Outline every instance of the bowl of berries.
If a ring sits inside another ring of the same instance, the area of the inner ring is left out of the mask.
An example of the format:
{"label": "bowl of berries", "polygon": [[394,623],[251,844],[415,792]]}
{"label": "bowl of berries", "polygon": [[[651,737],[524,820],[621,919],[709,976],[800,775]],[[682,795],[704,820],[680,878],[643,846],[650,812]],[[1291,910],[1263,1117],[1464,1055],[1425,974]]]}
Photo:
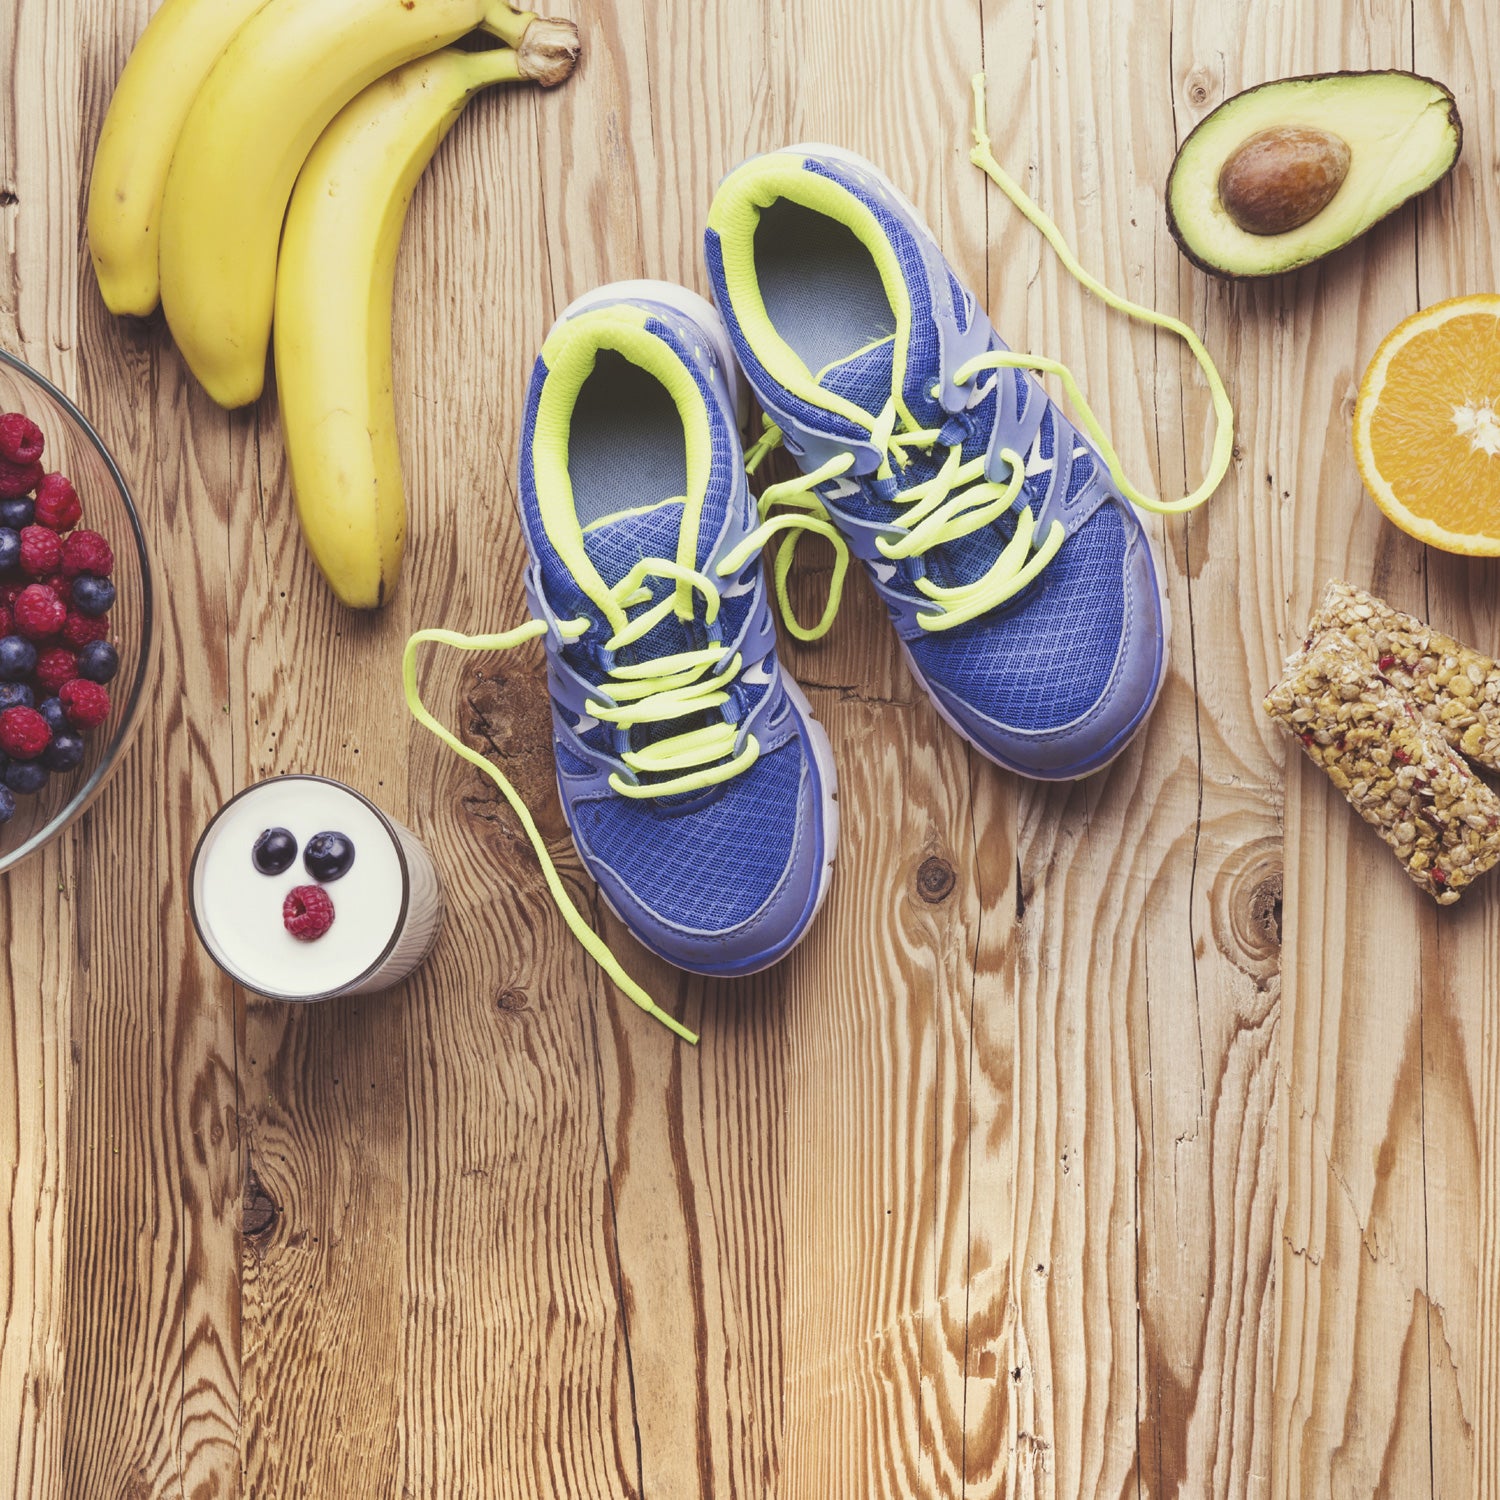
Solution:
{"label": "bowl of berries", "polygon": [[139,726],[156,660],[157,628],[149,551],[140,520],[120,470],[96,432],[69,398],[25,364],[0,349],[0,873],[7,870],[57,836],[84,812],[116,768]]}

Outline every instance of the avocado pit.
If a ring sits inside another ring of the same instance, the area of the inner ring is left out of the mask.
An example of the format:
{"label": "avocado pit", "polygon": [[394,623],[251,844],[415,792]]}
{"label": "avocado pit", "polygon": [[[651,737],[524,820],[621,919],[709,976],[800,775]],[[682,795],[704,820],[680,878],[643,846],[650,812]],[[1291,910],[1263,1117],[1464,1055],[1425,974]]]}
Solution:
{"label": "avocado pit", "polygon": [[1265,129],[1250,136],[1225,160],[1218,179],[1219,198],[1231,219],[1247,233],[1264,236],[1283,234],[1306,223],[1326,208],[1348,175],[1352,154],[1347,142],[1331,131],[1303,126],[1283,126]]}

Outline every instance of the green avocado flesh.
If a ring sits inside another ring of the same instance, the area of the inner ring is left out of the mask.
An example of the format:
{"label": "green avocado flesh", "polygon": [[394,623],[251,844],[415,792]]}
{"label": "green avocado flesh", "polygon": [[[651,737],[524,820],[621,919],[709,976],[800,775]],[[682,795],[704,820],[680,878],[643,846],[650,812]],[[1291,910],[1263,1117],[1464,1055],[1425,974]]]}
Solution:
{"label": "green avocado flesh", "polygon": [[[1407,72],[1385,71],[1318,75],[1274,81],[1233,96],[1204,118],[1185,140],[1173,164],[1166,190],[1169,227],[1185,255],[1204,270],[1226,277],[1272,276],[1310,263],[1349,243],[1412,197],[1437,183],[1453,168],[1461,149],[1462,131],[1453,96],[1443,85]],[[1306,140],[1308,132],[1324,132],[1348,146],[1348,171],[1326,202],[1301,224],[1278,233],[1251,233],[1232,217],[1220,195],[1221,174],[1244,144],[1270,130]]]}

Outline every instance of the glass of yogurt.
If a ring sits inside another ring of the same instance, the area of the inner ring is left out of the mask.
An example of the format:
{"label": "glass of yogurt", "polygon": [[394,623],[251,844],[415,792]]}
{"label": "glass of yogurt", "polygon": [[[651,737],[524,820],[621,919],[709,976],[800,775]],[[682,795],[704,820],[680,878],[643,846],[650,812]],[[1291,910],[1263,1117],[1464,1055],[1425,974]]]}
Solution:
{"label": "glass of yogurt", "polygon": [[410,831],[349,787],[325,777],[299,774],[270,778],[236,795],[213,817],[197,844],[189,876],[190,909],[200,940],[216,963],[242,986],[270,999],[309,1002],[384,990],[404,980],[427,956],[441,928],[444,904],[440,882],[427,850]]}

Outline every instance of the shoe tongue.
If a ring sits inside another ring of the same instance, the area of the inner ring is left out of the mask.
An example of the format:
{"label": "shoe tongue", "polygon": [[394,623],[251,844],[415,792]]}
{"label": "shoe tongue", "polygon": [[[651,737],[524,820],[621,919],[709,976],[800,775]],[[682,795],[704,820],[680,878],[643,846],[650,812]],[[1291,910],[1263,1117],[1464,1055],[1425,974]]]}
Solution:
{"label": "shoe tongue", "polygon": [[605,583],[613,587],[645,557],[676,561],[685,508],[683,500],[669,500],[645,512],[625,513],[592,526],[583,533],[585,552]]}
{"label": "shoe tongue", "polygon": [[895,340],[893,335],[881,342],[865,347],[847,358],[825,368],[818,377],[818,385],[824,391],[848,401],[874,416],[878,416],[890,401],[893,389]]}
{"label": "shoe tongue", "polygon": [[[585,550],[606,585],[615,585],[644,558],[676,560],[686,501],[672,499],[644,512],[622,514],[590,528],[583,533]],[[694,623],[680,620],[671,612],[639,641],[621,651],[619,659],[623,665],[693,648],[703,642],[694,638]],[[645,581],[655,603],[676,587],[674,580],[650,575]],[[708,528],[712,525],[705,506],[699,537],[700,567],[705,548],[712,545]],[[630,608],[632,616],[651,607],[644,603]],[[587,605],[589,614],[597,614],[595,607]]]}

